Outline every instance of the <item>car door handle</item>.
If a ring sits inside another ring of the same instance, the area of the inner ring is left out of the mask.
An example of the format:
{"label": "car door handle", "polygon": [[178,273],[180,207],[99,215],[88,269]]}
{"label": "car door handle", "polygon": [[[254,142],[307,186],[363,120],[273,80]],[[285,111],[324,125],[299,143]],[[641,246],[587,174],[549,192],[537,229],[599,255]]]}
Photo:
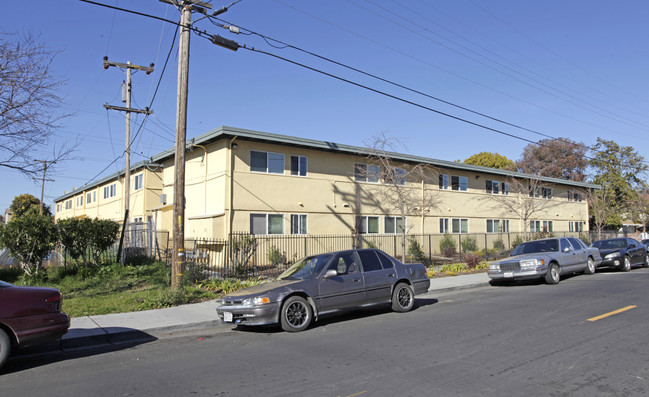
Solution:
{"label": "car door handle", "polygon": [[353,282],[360,282],[360,278],[356,279],[353,279]]}
{"label": "car door handle", "polygon": [[388,277],[395,277],[395,274],[391,273],[393,274],[387,274]]}

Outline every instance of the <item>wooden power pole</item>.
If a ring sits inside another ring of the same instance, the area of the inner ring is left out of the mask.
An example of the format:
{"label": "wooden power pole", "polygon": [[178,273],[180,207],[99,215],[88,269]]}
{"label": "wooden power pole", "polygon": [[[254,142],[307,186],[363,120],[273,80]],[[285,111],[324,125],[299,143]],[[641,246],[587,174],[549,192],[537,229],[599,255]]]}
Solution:
{"label": "wooden power pole", "polygon": [[[122,101],[126,103],[126,107],[121,107],[104,104],[105,109],[119,110],[127,112],[126,113],[125,159],[124,194],[124,223],[122,226],[122,237],[129,218],[130,202],[130,163],[131,141],[130,131],[131,129],[131,112],[142,113],[148,115],[153,113],[149,108],[141,109],[135,109],[131,108],[131,92],[132,88],[131,79],[132,69],[145,71],[147,75],[154,71],[154,65],[152,62],[149,67],[142,66],[131,64],[129,60],[127,63],[109,62],[105,55],[103,65],[106,70],[111,66],[126,69],[126,81],[124,85],[123,96]],[[120,247],[119,251],[120,262],[124,264],[124,256],[121,249],[122,243],[122,238],[120,238]]]}

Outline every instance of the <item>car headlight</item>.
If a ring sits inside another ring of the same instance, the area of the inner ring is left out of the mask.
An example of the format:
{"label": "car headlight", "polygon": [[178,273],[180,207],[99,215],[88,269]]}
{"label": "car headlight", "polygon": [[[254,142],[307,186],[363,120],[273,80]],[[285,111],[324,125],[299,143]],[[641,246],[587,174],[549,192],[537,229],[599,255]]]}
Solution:
{"label": "car headlight", "polygon": [[496,263],[493,263],[489,265],[489,269],[491,270],[495,270],[496,271],[500,270],[500,264]]}
{"label": "car headlight", "polygon": [[525,259],[520,261],[520,264],[521,268],[531,268],[541,266],[545,265],[544,264],[544,260],[542,259]]}
{"label": "car headlight", "polygon": [[247,298],[242,300],[242,305],[247,306],[255,306],[270,303],[270,301],[268,297],[254,297],[252,298]]}
{"label": "car headlight", "polygon": [[620,253],[618,252],[613,252],[615,253],[611,253],[605,256],[605,259],[611,259],[620,257]]}

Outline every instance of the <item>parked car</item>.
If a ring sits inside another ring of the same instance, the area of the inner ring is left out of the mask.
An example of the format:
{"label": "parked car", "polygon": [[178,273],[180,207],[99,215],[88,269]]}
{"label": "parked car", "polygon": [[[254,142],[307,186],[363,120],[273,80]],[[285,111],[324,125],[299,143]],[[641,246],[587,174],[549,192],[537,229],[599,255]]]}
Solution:
{"label": "parked car", "polygon": [[561,275],[575,272],[594,273],[601,260],[599,249],[587,247],[580,239],[571,237],[561,237],[536,240],[525,242],[517,246],[510,257],[491,263],[488,271],[488,275],[494,283],[525,279],[544,278],[547,284],[558,284]]}
{"label": "parked car", "polygon": [[21,287],[0,281],[0,368],[5,363],[13,348],[22,348],[57,340],[68,331],[70,324],[69,316],[61,311],[62,296],[58,289],[37,287]]}
{"label": "parked car", "polygon": [[247,326],[274,324],[279,323],[284,330],[289,332],[302,331],[323,314],[370,305],[388,303],[396,312],[407,312],[413,308],[415,294],[426,293],[430,284],[424,264],[404,264],[380,250],[374,249],[355,249],[310,256],[300,260],[286,270],[274,281],[247,288],[225,295],[216,312],[223,322]]}
{"label": "parked car", "polygon": [[606,266],[613,267],[622,271],[630,271],[633,265],[643,265],[643,267],[649,267],[649,256],[645,245],[632,238],[613,238],[600,240],[593,242],[591,246],[599,249],[601,255],[603,260],[600,266]]}
{"label": "parked car", "polygon": [[649,254],[649,239],[643,239],[642,241],[641,239],[641,243],[645,245],[647,251]]}

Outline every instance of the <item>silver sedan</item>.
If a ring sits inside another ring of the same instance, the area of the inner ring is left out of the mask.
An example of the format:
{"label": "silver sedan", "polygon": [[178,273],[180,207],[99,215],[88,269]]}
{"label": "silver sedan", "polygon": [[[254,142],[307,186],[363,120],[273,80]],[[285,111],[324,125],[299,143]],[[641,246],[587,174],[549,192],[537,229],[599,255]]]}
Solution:
{"label": "silver sedan", "polygon": [[583,272],[589,274],[593,274],[597,265],[602,261],[599,251],[595,248],[587,247],[580,239],[571,237],[564,237],[535,240],[523,243],[517,246],[510,257],[491,263],[487,275],[492,279],[492,283],[504,282],[522,279],[544,278],[547,284],[557,284],[562,274],[577,272]]}
{"label": "silver sedan", "polygon": [[284,330],[291,332],[304,330],[315,320],[323,314],[372,305],[387,303],[397,312],[406,312],[413,308],[415,294],[426,293],[430,284],[423,264],[404,264],[377,249],[356,249],[310,256],[298,261],[283,273],[274,281],[247,288],[225,295],[216,312],[223,322],[239,325],[262,325],[279,323]]}

